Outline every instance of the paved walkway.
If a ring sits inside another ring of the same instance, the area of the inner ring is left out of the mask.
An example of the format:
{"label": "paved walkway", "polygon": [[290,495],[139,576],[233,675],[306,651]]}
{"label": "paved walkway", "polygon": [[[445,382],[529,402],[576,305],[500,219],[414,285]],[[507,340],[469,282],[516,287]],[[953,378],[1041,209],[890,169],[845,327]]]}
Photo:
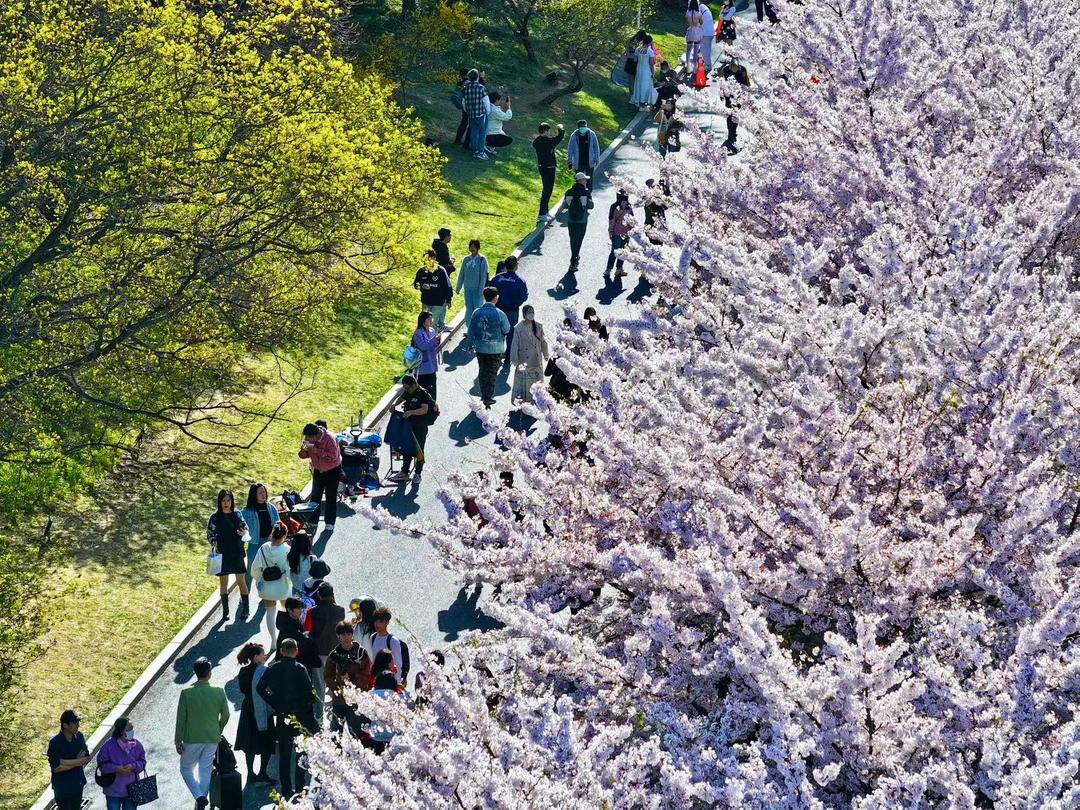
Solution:
{"label": "paved walkway", "polygon": [[[472,587],[464,588],[453,573],[443,568],[433,550],[421,539],[389,535],[343,507],[334,535],[318,537],[316,552],[330,564],[338,602],[346,605],[353,596],[370,593],[385,602],[418,643],[431,650],[455,640],[463,630],[489,628],[492,621],[482,613],[481,593]],[[594,190],[595,205],[576,278],[565,273],[569,263],[569,245],[565,223],[561,217],[537,237],[521,258],[519,272],[529,285],[529,300],[552,340],[567,304],[580,310],[594,304],[605,320],[625,316],[633,305],[650,298],[648,286],[637,284],[638,275],[629,264],[626,284],[604,284],[603,273],[610,244],[607,235],[607,211],[615,192],[604,178],[597,177]],[[192,680],[191,666],[202,655],[216,664],[212,682],[225,687],[235,711],[225,735],[234,738],[240,703],[235,653],[244,642],[257,637],[266,643],[261,608],[247,621],[207,625],[195,636],[130,715],[137,734],[146,748],[150,773],[157,773],[162,808],[190,807],[192,802],[178,774],[178,758],[171,742],[178,692]],[[476,362],[462,349],[460,333],[450,341],[437,384],[442,417],[429,433],[423,484],[380,489],[372,500],[398,516],[435,522],[446,516],[434,494],[451,470],[487,469],[493,441],[468,406],[476,374]],[[656,174],[643,147],[655,144],[655,126],[647,115],[628,139],[605,163],[604,171],[643,179]],[[245,808],[272,807],[267,789],[255,787],[245,792]],[[509,380],[504,372],[497,393],[496,416],[509,412]],[[86,794],[93,808],[105,808],[100,789],[94,785],[90,770]],[[723,131],[723,117],[698,116],[701,125]],[[382,471],[386,471],[387,451],[383,448]],[[297,475],[302,475],[302,462],[297,461]],[[499,171],[497,160],[487,168]]]}

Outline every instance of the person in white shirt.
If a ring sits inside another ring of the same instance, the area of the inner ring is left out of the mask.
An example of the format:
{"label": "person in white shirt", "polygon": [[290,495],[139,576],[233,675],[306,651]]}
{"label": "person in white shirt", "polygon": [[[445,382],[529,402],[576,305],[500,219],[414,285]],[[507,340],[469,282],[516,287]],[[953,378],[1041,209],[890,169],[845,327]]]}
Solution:
{"label": "person in white shirt", "polygon": [[699,2],[699,10],[703,21],[702,32],[702,36],[700,44],[700,52],[705,64],[706,70],[711,70],[712,64],[712,48],[715,37],[715,24],[712,12],[705,2]]}
{"label": "person in white shirt", "polygon": [[370,652],[372,659],[382,650],[389,649],[393,657],[399,678],[403,670],[403,658],[399,640],[390,635],[388,629],[389,623],[392,617],[390,611],[386,608],[379,608],[372,615],[375,632],[371,637]]}
{"label": "person in white shirt", "polygon": [[492,92],[489,96],[487,118],[486,147],[488,153],[493,154],[497,148],[501,148],[510,145],[513,139],[503,131],[504,122],[511,120],[513,115],[510,105],[510,96],[502,97],[498,92]]}

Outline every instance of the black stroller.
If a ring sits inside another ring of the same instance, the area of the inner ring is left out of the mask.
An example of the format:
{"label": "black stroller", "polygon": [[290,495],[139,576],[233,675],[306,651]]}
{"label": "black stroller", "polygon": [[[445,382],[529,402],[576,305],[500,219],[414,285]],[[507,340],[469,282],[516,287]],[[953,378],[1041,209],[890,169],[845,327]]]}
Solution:
{"label": "black stroller", "polygon": [[379,451],[383,442],[380,434],[362,429],[362,418],[358,424],[336,435],[342,455],[342,475],[347,495],[354,495],[373,486],[377,487],[381,484],[378,477]]}

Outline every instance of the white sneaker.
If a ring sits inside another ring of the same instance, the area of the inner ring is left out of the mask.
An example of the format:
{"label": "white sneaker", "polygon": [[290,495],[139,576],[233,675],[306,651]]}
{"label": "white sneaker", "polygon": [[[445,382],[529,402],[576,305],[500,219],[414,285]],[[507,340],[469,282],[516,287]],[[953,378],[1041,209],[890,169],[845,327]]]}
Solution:
{"label": "white sneaker", "polygon": [[474,154],[474,158],[481,160],[488,160],[489,158],[486,152],[484,153],[480,153]]}

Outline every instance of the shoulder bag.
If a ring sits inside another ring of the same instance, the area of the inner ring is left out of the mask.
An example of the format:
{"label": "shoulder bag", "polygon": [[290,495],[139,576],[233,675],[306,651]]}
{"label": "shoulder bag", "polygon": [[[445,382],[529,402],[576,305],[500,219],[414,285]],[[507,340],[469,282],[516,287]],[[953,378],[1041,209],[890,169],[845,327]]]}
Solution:
{"label": "shoulder bag", "polygon": [[[272,582],[280,580],[284,573],[280,566],[274,565],[263,567],[262,574],[262,579],[268,582]],[[260,549],[259,553],[262,557],[264,565],[268,562],[265,557],[265,543]]]}

